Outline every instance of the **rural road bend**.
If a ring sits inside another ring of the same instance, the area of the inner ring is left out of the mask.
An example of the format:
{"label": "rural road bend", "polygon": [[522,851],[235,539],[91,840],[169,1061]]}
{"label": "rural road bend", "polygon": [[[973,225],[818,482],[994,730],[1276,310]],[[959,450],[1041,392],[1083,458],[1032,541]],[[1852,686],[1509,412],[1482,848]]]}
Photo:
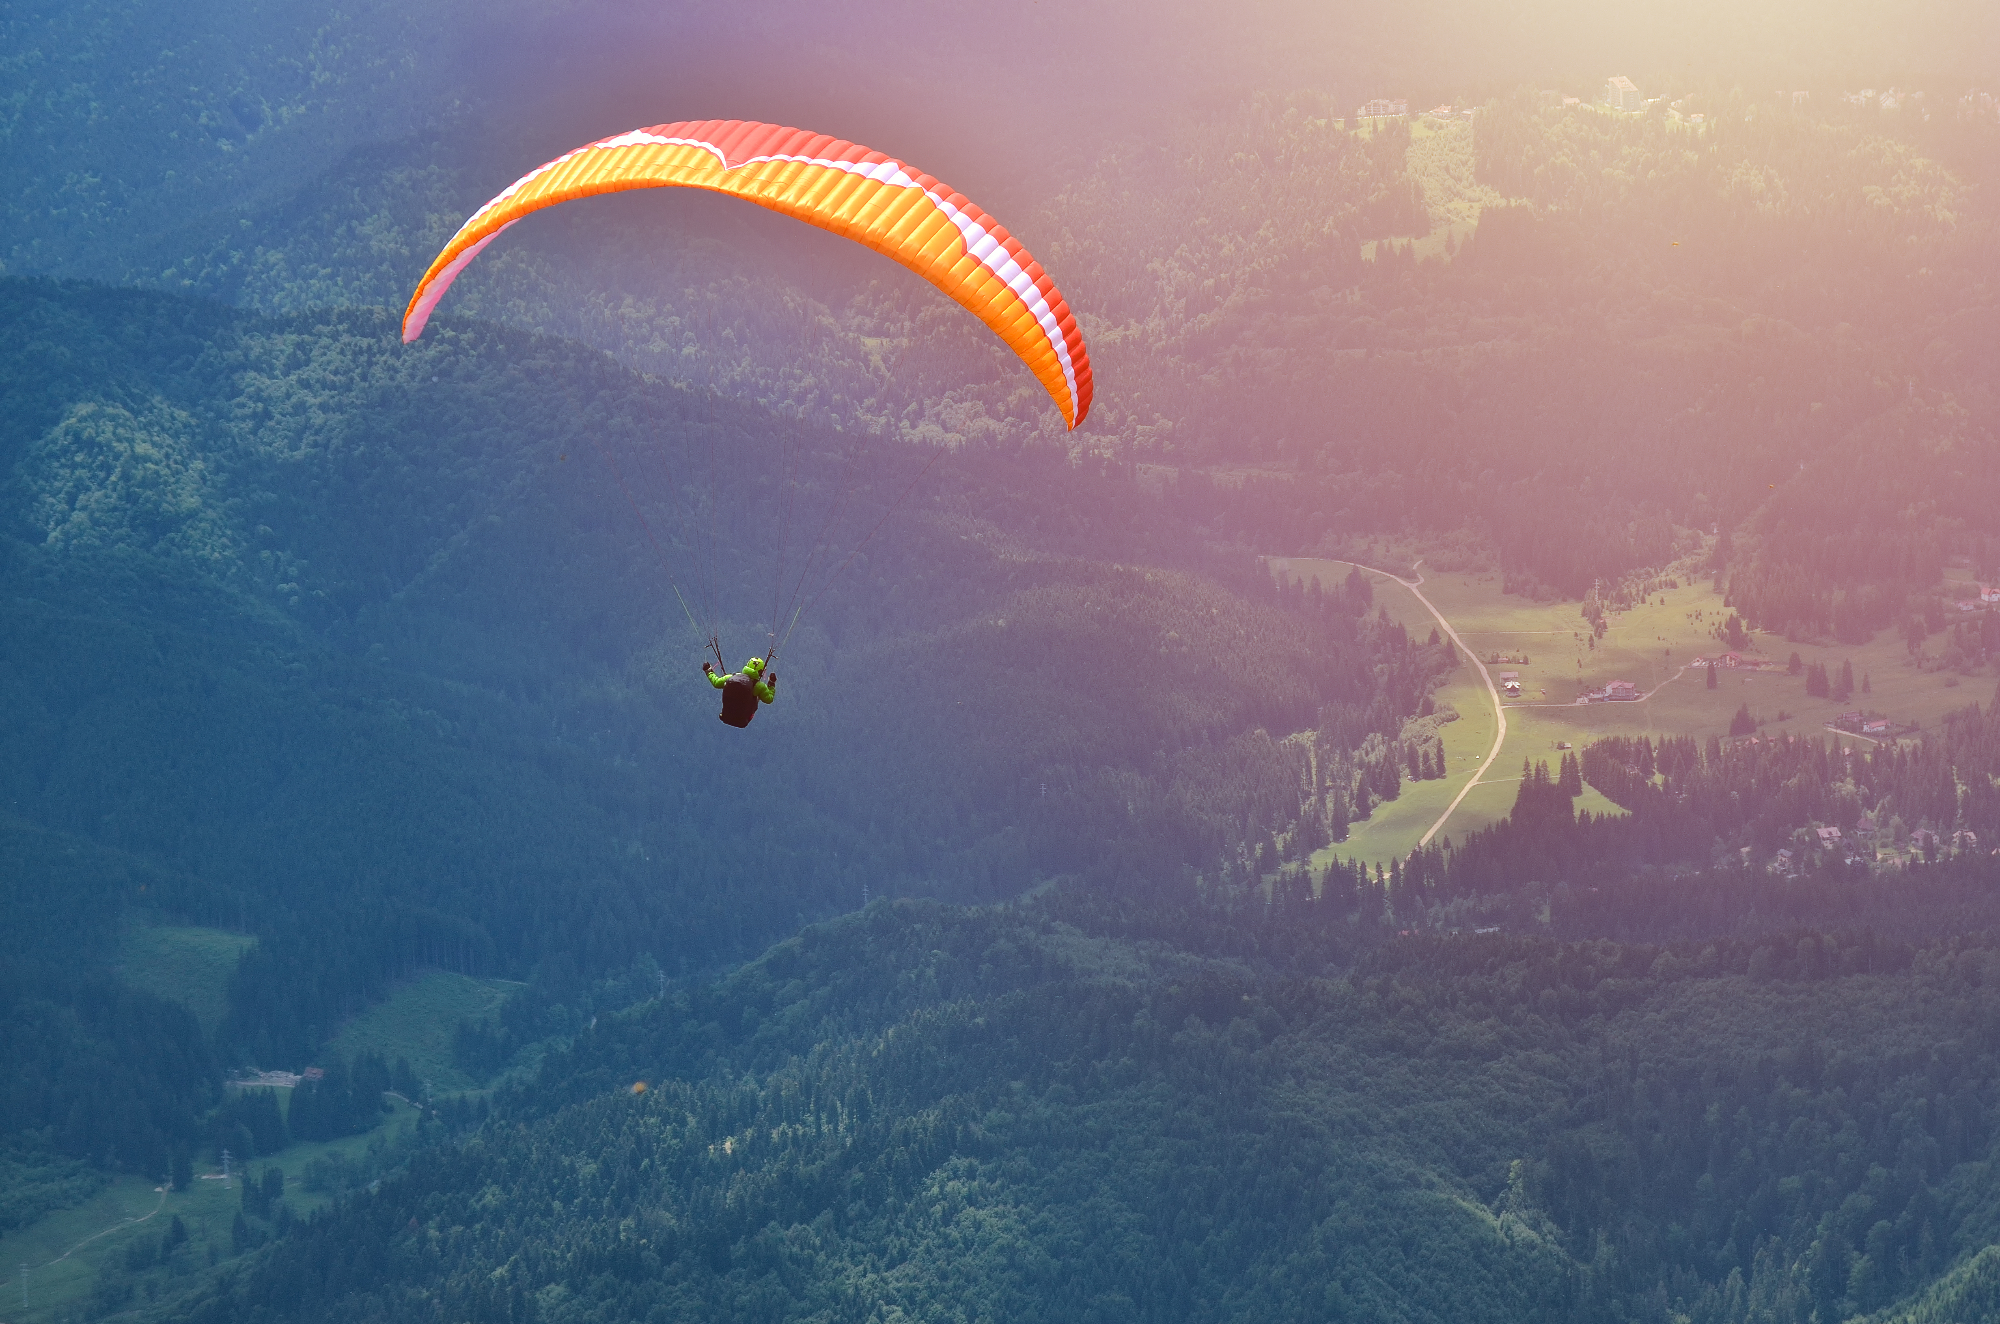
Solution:
{"label": "rural road bend", "polygon": [[1378,568],[1345,561],[1369,573],[1379,574],[1396,581],[1412,593],[1436,619],[1442,631],[1477,669],[1488,691],[1496,722],[1496,736],[1488,754],[1443,812],[1426,831],[1418,843],[1420,847],[1427,845],[1442,828],[1471,789],[1480,783],[1486,771],[1490,770],[1503,745],[1507,727],[1506,716],[1497,687],[1486,666],[1466,644],[1446,617],[1420,590],[1425,581],[1420,572],[1421,559],[1412,565],[1412,569],[1419,572],[1415,583]]}

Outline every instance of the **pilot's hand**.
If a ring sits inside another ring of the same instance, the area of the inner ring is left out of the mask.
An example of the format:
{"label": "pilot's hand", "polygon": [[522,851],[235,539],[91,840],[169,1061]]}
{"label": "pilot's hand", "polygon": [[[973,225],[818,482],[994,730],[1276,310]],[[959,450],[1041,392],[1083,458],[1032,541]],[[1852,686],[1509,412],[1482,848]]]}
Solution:
{"label": "pilot's hand", "polygon": [[702,668],[705,674],[712,674],[713,669],[711,664],[706,661],[703,661]]}

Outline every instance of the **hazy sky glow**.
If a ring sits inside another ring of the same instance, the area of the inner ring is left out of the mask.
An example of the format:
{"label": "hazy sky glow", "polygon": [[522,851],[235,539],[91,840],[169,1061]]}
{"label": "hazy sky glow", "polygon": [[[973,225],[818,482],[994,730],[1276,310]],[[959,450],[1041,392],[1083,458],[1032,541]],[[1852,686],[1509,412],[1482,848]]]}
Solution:
{"label": "hazy sky glow", "polygon": [[[581,0],[568,6],[366,3],[323,13],[238,14],[233,6],[144,8],[113,23],[89,9],[0,18],[0,36],[20,50],[91,50],[88,63],[25,60],[8,73],[32,105],[96,104],[102,128],[97,161],[40,161],[31,140],[15,135],[0,150],[10,173],[54,175],[84,208],[157,190],[196,189],[211,124],[231,122],[227,89],[252,80],[279,91],[291,70],[312,69],[238,154],[237,174],[275,195],[352,147],[422,136],[466,139],[454,156],[506,183],[518,165],[624,128],[679,119],[734,117],[808,126],[904,155],[998,210],[1045,196],[1060,173],[1094,161],[1108,142],[1154,129],[1159,120],[1251,90],[1324,92],[1338,108],[1386,94],[1424,105],[1483,100],[1529,83],[1589,96],[1609,73],[1627,73],[1648,91],[1935,85],[1946,91],[1991,80],[2000,61],[2000,7],[1978,0],[1919,4],[1698,1],[1670,6],[1554,0],[1536,4],[1120,3],[1038,0],[1000,5],[890,3],[831,7],[787,1],[761,5]],[[0,249],[11,270],[107,275],[83,250],[132,242],[113,229],[26,213],[15,228],[44,250]],[[125,120],[123,104],[90,80],[108,77],[189,89],[188,123],[157,115]],[[401,49],[399,61],[382,61],[370,42]]]}
{"label": "hazy sky glow", "polygon": [[622,0],[586,0],[557,15],[499,21],[459,35],[461,57],[537,112],[521,129],[547,152],[630,125],[718,115],[808,125],[922,160],[940,160],[948,143],[962,162],[951,183],[1004,198],[1035,163],[1074,158],[1109,132],[1143,131],[1151,117],[1184,109],[1193,98],[1254,90],[1325,90],[1341,105],[1380,95],[1404,95],[1421,104],[1482,99],[1528,83],[1589,95],[1610,73],[1625,72],[1646,88],[1818,88],[1989,78],[2000,61],[2000,8],[1977,0],[1909,4],[1704,1],[1669,6],[1556,0],[1533,3],[1318,4],[1256,0],[1251,3],[1048,3],[838,6],[651,5]]}

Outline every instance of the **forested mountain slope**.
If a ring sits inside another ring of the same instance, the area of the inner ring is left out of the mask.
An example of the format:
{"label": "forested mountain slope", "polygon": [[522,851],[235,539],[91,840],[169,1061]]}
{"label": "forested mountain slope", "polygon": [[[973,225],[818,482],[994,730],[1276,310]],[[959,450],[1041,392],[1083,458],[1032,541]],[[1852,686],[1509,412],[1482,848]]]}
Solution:
{"label": "forested mountain slope", "polygon": [[[1077,306],[1106,389],[1080,445],[1223,479],[1200,503],[1213,536],[1293,551],[1369,537],[1473,535],[1526,589],[1581,596],[1594,581],[1665,563],[1687,544],[1676,528],[1741,527],[1733,558],[1746,610],[1765,629],[1849,638],[1890,625],[1948,555],[2000,566],[1976,516],[1990,505],[1996,402],[1981,367],[1995,330],[1989,122],[1801,111],[1717,94],[1702,125],[1501,101],[1467,122],[1356,136],[1323,96],[1270,94],[1204,106],[1110,143],[1016,222]],[[919,436],[1055,429],[1004,354],[919,286],[835,241],[696,199],[610,199],[526,226],[469,273],[452,307],[575,335],[650,370],[828,421],[865,419]],[[178,280],[265,308],[400,300],[412,271],[514,166],[447,163],[427,144],[361,159],[248,228],[275,241],[180,259]]]}
{"label": "forested mountain slope", "polygon": [[[465,324],[408,348],[378,314],[268,321],[179,297],[7,281],[0,377],[12,406],[0,427],[6,541],[0,543],[0,801],[32,844],[6,878],[9,927],[34,936],[8,997],[38,999],[34,967],[100,969],[118,916],[148,913],[248,931],[262,938],[239,971],[220,1052],[243,1061],[299,1065],[388,982],[422,965],[550,980],[554,995],[649,957],[676,971],[743,959],[810,920],[858,907],[866,891],[987,901],[1073,874],[1106,886],[1148,886],[1283,829],[1329,784],[1353,813],[1350,752],[1371,731],[1394,735],[1448,659],[1348,600],[1281,596],[1254,562],[1209,554],[1123,471],[1036,447],[967,447],[941,456],[801,425],[642,378],[593,350]],[[722,727],[668,571],[707,588],[734,664],[768,642],[773,542],[786,505],[830,510],[815,584],[877,526],[780,656],[781,700],[747,733]],[[193,1125],[108,1114],[72,1151],[152,1167]],[[60,1123],[66,1093],[20,1097],[9,1129]],[[1316,762],[1288,735],[1310,732],[1329,752]],[[37,1055],[61,1048],[24,1029]]]}
{"label": "forested mountain slope", "polygon": [[1813,939],[1810,967],[1788,939],[1681,949],[1470,938],[1400,942],[1343,970],[1346,939],[1309,901],[1270,914],[1175,893],[1128,912],[1073,897],[984,914],[897,903],[809,930],[721,982],[687,987],[598,1025],[468,1139],[322,1221],[175,1319],[697,1319],[746,1310],[772,1320],[910,1319],[1843,1320],[1890,1304],[2000,1237],[1988,1193],[2000,1099],[1994,952],[1981,941],[1914,948],[1865,940]]}
{"label": "forested mountain slope", "polygon": [[[1802,101],[1690,69],[1642,116],[1524,91],[1444,91],[1475,116],[1356,133],[1350,45],[1335,43],[1313,78],[1224,74],[1191,99],[1148,91],[1125,116],[1100,81],[1060,73],[1088,47],[1062,43],[1047,98],[1008,131],[896,113],[897,84],[830,103],[778,64],[732,95],[691,69],[662,91],[641,51],[721,39],[734,23],[763,33],[800,17],[695,7],[631,27],[629,52],[605,53],[586,38],[604,7],[581,2],[561,17],[481,10],[478,42],[452,47],[459,14],[448,5],[381,17],[412,64],[391,72],[372,55],[368,13],[336,6],[318,47],[281,50],[254,25],[151,57],[162,72],[119,96],[153,106],[151,151],[201,191],[158,196],[158,225],[99,242],[68,194],[88,180],[136,180],[130,136],[93,130],[54,109],[111,93],[49,54],[70,39],[96,51],[118,27],[95,9],[15,18],[34,95],[9,150],[35,153],[21,207],[49,235],[6,258],[12,269],[155,282],[282,314],[333,306],[400,307],[424,266],[469,211],[537,162],[595,135],[683,116],[794,117],[908,157],[978,197],[1032,244],[1078,309],[1104,389],[1081,446],[1220,478],[1198,504],[1209,534],[1275,552],[1398,536],[1446,540],[1499,559],[1520,588],[1566,595],[1670,559],[1690,528],[1733,530],[1730,568],[1753,625],[1809,637],[1855,637],[1894,624],[1946,555],[2000,567],[1977,513],[1991,506],[1996,401],[1985,368],[1995,336],[1994,114],[1975,88],[1945,78],[1857,107],[1823,76]],[[831,236],[713,198],[627,196],[575,204],[518,228],[473,266],[443,309],[584,339],[641,368],[796,416],[928,436],[1054,435],[1058,425],[1006,354],[918,280]],[[885,19],[828,39],[914,53],[959,31],[949,22],[904,30]],[[250,109],[193,106],[165,93],[166,71],[202,72]],[[1076,39],[1110,20],[1071,15]],[[565,94],[589,71],[593,97]],[[1395,22],[1365,25],[1393,45]]]}

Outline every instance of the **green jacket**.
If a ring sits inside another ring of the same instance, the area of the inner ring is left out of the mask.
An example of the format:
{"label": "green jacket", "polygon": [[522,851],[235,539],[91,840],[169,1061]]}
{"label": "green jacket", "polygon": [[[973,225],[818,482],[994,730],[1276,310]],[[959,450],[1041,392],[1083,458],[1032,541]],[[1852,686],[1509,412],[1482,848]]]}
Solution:
{"label": "green jacket", "polygon": [[[775,676],[767,681],[761,680],[754,683],[753,690],[762,704],[769,704],[775,701]],[[710,671],[707,675],[713,688],[721,689],[732,679],[744,679],[741,673],[726,675]]]}

